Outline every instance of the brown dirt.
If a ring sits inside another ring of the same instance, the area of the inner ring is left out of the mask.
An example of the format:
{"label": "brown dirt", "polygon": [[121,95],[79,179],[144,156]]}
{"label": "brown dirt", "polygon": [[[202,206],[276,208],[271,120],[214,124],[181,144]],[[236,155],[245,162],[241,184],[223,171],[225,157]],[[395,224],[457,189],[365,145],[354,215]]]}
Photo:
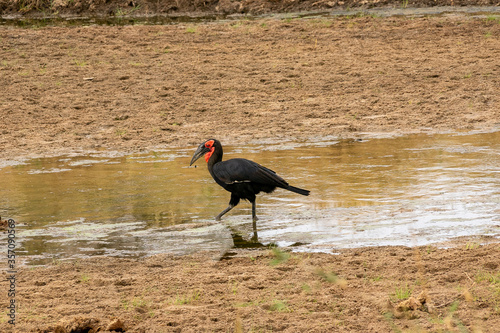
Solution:
{"label": "brown dirt", "polygon": [[[273,265],[276,256],[283,257],[283,253],[262,250],[243,252],[237,257],[222,261],[209,259],[213,254],[182,257],[161,255],[141,260],[130,260],[110,258],[97,258],[69,263],[55,263],[47,267],[21,270],[17,275],[17,300],[19,304],[17,331],[22,332],[84,332],[107,331],[112,328],[129,332],[400,332],[496,332],[500,324],[500,246],[496,244],[480,246],[474,241],[451,249],[437,249],[431,246],[414,248],[398,247],[386,247],[345,250],[339,255],[317,254],[294,254]],[[0,331],[7,332],[10,327],[3,313]],[[8,287],[4,276],[0,282],[1,291]],[[5,297],[0,302],[1,308],[7,308]]]}
{"label": "brown dirt", "polygon": [[[354,137],[371,133],[433,132],[498,128],[500,124],[500,20],[447,15],[443,17],[391,18],[363,17],[299,20],[258,19],[205,24],[182,24],[167,26],[131,26],[47,27],[28,30],[0,25],[0,158],[6,159],[102,148],[132,151],[164,147],[194,145],[209,137],[217,137],[227,144],[241,145],[258,140],[320,140],[329,137]],[[389,247],[346,250],[337,256],[321,254],[294,254],[286,261],[273,267],[271,252],[240,252],[238,257],[223,261],[211,260],[213,253],[188,257],[157,256],[139,261],[102,258],[50,265],[44,268],[21,268],[17,276],[18,322],[15,331],[70,332],[114,331],[141,332],[277,332],[385,332],[452,331],[494,332],[500,325],[500,249],[498,244],[480,246],[474,241],[450,249]],[[4,313],[0,318],[0,332],[11,330]],[[0,291],[9,289],[5,278],[0,279]],[[0,305],[5,310],[8,298],[2,297]]]}
{"label": "brown dirt", "polygon": [[417,18],[352,18],[280,20],[274,19],[233,21],[220,23],[159,26],[122,26],[48,27],[33,30],[0,26],[0,92],[0,132],[1,158],[30,154],[44,154],[98,148],[134,150],[197,144],[208,137],[217,137],[225,144],[241,145],[253,140],[320,140],[328,136],[357,136],[363,132],[397,133],[498,128],[500,116],[500,25],[498,19],[453,16]]}

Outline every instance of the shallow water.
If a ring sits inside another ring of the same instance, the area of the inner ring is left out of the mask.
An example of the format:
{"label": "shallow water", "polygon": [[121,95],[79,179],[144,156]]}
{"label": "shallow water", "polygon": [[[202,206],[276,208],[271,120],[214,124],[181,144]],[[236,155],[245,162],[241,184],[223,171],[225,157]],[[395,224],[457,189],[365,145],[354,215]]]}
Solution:
{"label": "shallow water", "polygon": [[311,196],[305,197],[279,189],[273,194],[259,196],[257,200],[258,234],[253,235],[249,203],[243,202],[224,217],[222,223],[215,223],[212,218],[228,205],[229,194],[212,181],[202,158],[197,163],[198,167],[187,167],[195,147],[126,156],[116,153],[96,152],[83,156],[63,156],[27,161],[23,164],[6,166],[0,170],[4,194],[0,198],[0,216],[17,220],[18,256],[29,264],[40,264],[55,260],[102,255],[133,257],[162,253],[186,254],[202,250],[219,250],[222,254],[234,247],[256,247],[269,245],[292,246],[294,250],[334,252],[337,248],[386,245],[421,245],[446,241],[460,236],[485,235],[500,238],[500,132],[473,134],[419,135],[358,141],[306,143],[255,144],[246,148],[226,147],[224,158],[243,157],[254,160],[276,171],[293,185],[311,190]]}
{"label": "shallow water", "polygon": [[0,25],[28,28],[33,28],[58,25],[69,26],[108,25],[117,25],[121,26],[130,25],[164,25],[188,23],[200,23],[234,21],[234,20],[272,18],[280,19],[344,17],[349,16],[365,16],[388,17],[394,16],[417,17],[437,15],[467,15],[475,17],[492,17],[497,18],[500,13],[500,6],[439,6],[416,8],[402,6],[398,7],[364,8],[356,8],[341,10],[320,11],[256,15],[240,14],[225,15],[217,13],[210,14],[174,15],[169,14],[159,15],[137,15],[97,16],[93,17],[48,15],[36,18],[27,18],[21,15],[0,16]]}

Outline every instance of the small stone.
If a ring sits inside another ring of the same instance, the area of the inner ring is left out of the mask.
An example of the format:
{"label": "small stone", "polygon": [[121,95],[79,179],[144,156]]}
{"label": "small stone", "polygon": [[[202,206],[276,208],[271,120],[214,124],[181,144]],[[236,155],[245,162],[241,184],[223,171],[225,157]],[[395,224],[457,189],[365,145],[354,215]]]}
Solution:
{"label": "small stone", "polygon": [[125,328],[124,324],[120,319],[116,318],[112,320],[107,327],[106,330],[110,331],[121,332],[125,332]]}

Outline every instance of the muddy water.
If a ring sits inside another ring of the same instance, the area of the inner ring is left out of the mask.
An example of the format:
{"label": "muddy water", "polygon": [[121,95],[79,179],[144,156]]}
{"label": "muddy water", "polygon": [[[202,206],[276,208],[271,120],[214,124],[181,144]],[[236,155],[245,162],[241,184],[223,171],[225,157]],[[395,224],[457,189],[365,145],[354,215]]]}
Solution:
{"label": "muddy water", "polygon": [[269,143],[253,144],[248,148],[226,147],[225,158],[246,157],[276,170],[292,184],[311,190],[311,196],[305,197],[282,190],[257,198],[258,232],[254,236],[250,215],[250,205],[244,202],[228,214],[221,223],[215,223],[212,218],[228,204],[229,194],[212,181],[202,158],[197,163],[198,167],[187,167],[194,148],[125,156],[117,153],[95,152],[90,154],[31,160],[19,165],[6,166],[0,170],[3,192],[0,198],[0,215],[18,221],[18,255],[30,264],[42,264],[50,261],[99,255],[134,257],[167,252],[181,254],[204,250],[220,250],[221,254],[235,247],[257,247],[272,244],[291,246],[297,251],[317,251],[334,252],[337,248],[383,245],[420,245],[446,241],[460,236],[483,235],[500,238],[500,132],[475,134],[423,135],[355,141],[337,141],[313,143]]}

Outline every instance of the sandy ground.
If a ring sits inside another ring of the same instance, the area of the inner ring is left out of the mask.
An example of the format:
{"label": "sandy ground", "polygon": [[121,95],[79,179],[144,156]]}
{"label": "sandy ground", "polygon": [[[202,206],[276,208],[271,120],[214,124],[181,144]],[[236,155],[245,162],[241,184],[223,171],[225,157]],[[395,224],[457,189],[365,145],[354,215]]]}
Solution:
{"label": "sandy ground", "polygon": [[[17,274],[17,300],[19,304],[17,332],[87,332],[106,331],[114,328],[129,332],[496,332],[500,324],[500,244],[480,245],[481,239],[476,239],[446,250],[431,246],[414,248],[396,247],[367,248],[341,251],[340,255],[318,254],[299,254],[267,250],[247,251],[227,260],[218,260],[218,254],[203,253],[196,256],[178,257],[161,255],[137,261],[111,258],[98,258],[67,263],[55,263],[47,267],[24,269]],[[0,330],[6,333],[11,328],[2,314]],[[0,290],[8,289],[7,283],[2,276]],[[3,297],[0,304],[5,310],[7,301]]]}
{"label": "sandy ground", "polygon": [[[163,26],[125,26],[49,27],[28,29],[0,26],[0,158],[6,160],[96,149],[109,149],[131,151],[194,145],[209,137],[217,137],[225,144],[237,145],[266,140],[322,140],[329,137],[353,137],[386,134],[498,129],[500,122],[500,21],[496,17],[480,18],[453,16],[410,18],[347,17],[331,19],[266,19]],[[495,332],[500,325],[500,248],[498,244],[481,245],[485,239],[458,240],[451,249],[389,247],[346,250],[339,255],[291,254],[271,250],[243,252],[228,260],[217,260],[218,254],[208,253],[190,257],[157,256],[139,261],[108,258],[59,263],[40,268],[20,268],[16,277],[17,325],[12,328],[5,313],[0,316],[0,331],[90,332],[111,330],[133,332],[423,332]],[[0,290],[8,290],[7,273],[3,273]],[[8,298],[2,297],[0,306],[6,310]]]}
{"label": "sandy ground", "polygon": [[423,18],[350,18],[299,20],[246,20],[221,23],[160,26],[124,26],[50,27],[35,29],[0,27],[0,109],[0,158],[73,151],[77,149],[100,149],[139,150],[160,147],[196,145],[208,137],[217,137],[226,145],[240,145],[261,140],[321,140],[327,137],[355,137],[364,132],[398,133],[498,128],[500,124],[500,26],[498,18],[482,19],[452,16]]}

